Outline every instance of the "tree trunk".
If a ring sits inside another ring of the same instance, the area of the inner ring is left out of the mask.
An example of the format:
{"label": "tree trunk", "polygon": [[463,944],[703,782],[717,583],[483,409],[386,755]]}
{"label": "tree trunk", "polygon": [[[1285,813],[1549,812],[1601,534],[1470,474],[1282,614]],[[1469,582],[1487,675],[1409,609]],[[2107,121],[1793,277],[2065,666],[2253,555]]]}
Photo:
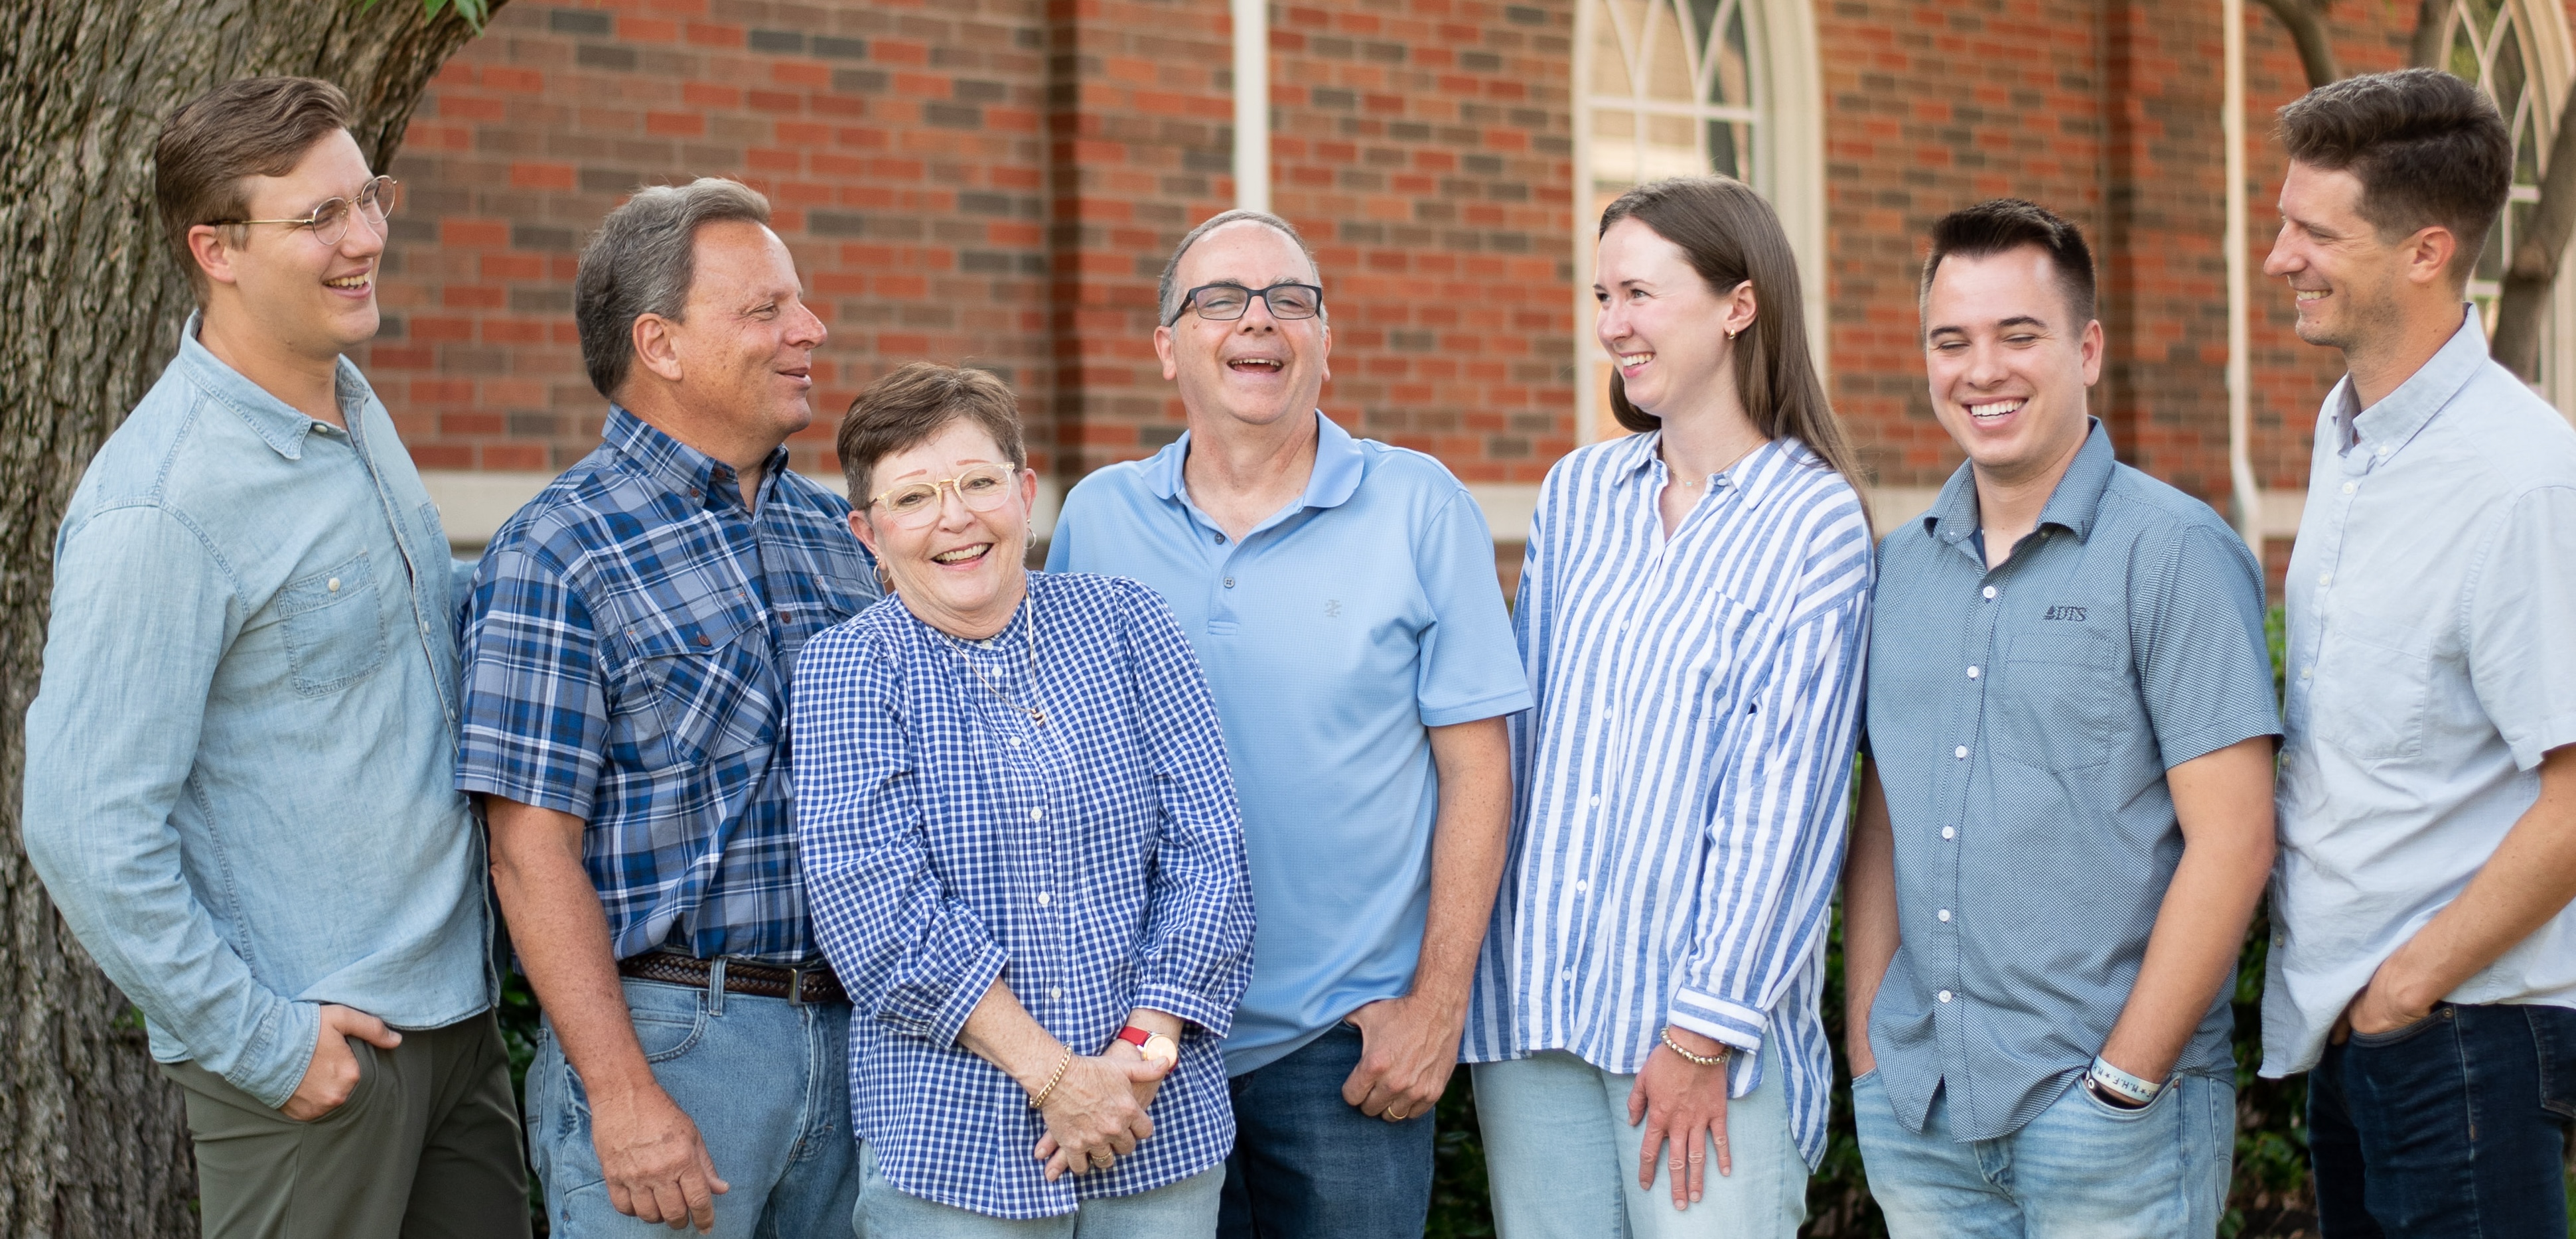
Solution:
{"label": "tree trunk", "polygon": [[2292,36],[2310,86],[2314,88],[2339,79],[2342,75],[2333,53],[2331,38],[2325,22],[2324,0],[2257,0],[2278,19]]}
{"label": "tree trunk", "polygon": [[191,299],[161,235],[153,200],[152,147],[163,115],[231,78],[269,73],[320,76],[342,85],[357,109],[356,136],[378,169],[388,165],[428,77],[474,30],[451,11],[430,17],[415,0],[0,0],[0,1235],[112,1239],[196,1235],[194,1168],[177,1093],[153,1070],[138,1017],[62,926],[25,856],[19,833],[25,713],[39,680],[57,522],[88,459],[170,357]]}
{"label": "tree trunk", "polygon": [[2490,356],[2528,382],[2538,381],[2543,317],[2572,232],[2576,232],[2576,90],[2570,91],[2563,107],[2548,157],[2540,194],[2525,234],[2517,240],[2502,286]]}

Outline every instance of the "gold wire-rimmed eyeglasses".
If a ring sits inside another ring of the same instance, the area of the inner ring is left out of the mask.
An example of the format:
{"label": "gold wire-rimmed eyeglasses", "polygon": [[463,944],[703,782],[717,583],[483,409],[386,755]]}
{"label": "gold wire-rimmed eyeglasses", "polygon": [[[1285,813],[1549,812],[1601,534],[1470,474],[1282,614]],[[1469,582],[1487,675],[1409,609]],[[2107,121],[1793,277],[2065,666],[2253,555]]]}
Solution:
{"label": "gold wire-rimmed eyeglasses", "polygon": [[306,217],[271,219],[220,219],[204,221],[209,226],[257,225],[261,224],[294,225],[308,228],[316,239],[326,246],[336,246],[346,235],[351,218],[363,212],[373,227],[382,232],[398,201],[398,182],[390,176],[379,176],[367,182],[354,197],[355,209],[350,198],[334,197],[319,203]]}
{"label": "gold wire-rimmed eyeglasses", "polygon": [[987,512],[1000,508],[1011,493],[1014,471],[998,466],[986,465],[970,468],[953,478],[911,483],[891,488],[871,498],[868,506],[882,508],[893,522],[904,528],[918,528],[931,522],[939,514],[941,489],[953,489],[968,511]]}

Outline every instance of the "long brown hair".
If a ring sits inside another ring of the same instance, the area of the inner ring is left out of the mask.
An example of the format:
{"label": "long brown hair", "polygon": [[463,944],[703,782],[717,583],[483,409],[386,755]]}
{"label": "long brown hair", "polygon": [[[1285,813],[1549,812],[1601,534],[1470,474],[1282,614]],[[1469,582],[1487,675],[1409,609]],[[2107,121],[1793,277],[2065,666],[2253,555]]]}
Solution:
{"label": "long brown hair", "polygon": [[[1794,256],[1772,206],[1742,182],[1716,175],[1660,180],[1631,189],[1605,209],[1599,232],[1632,217],[1680,249],[1714,294],[1722,296],[1749,279],[1757,292],[1756,319],[1734,342],[1734,375],[1743,407],[1754,426],[1769,438],[1796,437],[1845,478],[1866,505],[1866,489],[1851,446],[1831,407],[1807,346],[1801,289]],[[1661,419],[1630,404],[1615,369],[1610,384],[1611,412],[1622,427],[1641,433],[1659,429]]]}

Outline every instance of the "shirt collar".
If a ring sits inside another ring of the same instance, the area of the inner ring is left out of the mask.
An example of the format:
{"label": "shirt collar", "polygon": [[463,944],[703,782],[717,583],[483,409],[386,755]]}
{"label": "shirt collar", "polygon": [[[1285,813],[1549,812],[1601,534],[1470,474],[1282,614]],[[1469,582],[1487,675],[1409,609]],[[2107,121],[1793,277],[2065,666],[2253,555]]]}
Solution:
{"label": "shirt collar", "polygon": [[[2098,418],[2088,418],[2088,432],[2085,441],[2055,487],[2038,520],[2039,528],[2054,525],[2066,528],[2080,540],[2087,538],[2117,464],[2107,431]],[[1921,518],[1927,533],[1945,542],[1958,545],[1978,530],[1981,522],[1971,463],[1963,463],[1946,483],[1937,502]]]}
{"label": "shirt collar", "polygon": [[[705,507],[740,502],[737,474],[733,468],[680,441],[613,401],[603,429],[603,440],[633,463],[639,471],[670,493],[683,494]],[[787,467],[790,452],[782,443],[765,459],[760,491],[763,509]]]}
{"label": "shirt collar", "polygon": [[[1782,436],[1755,448],[1722,473],[1742,504],[1757,508],[1766,496],[1780,487],[1793,469],[1823,467],[1822,459],[1795,437]],[[1657,471],[1661,431],[1657,430],[1629,436],[1614,450],[1627,454],[1613,465],[1613,486],[1622,486],[1642,476],[1651,481]]]}
{"label": "shirt collar", "polygon": [[2329,401],[2337,420],[2339,455],[2366,440],[2380,446],[2383,456],[2410,441],[2482,367],[2489,357],[2489,345],[2475,305],[2463,305],[2463,322],[2450,339],[2422,367],[2368,410],[2357,410],[2357,397],[2348,374],[2339,384]]}
{"label": "shirt collar", "polygon": [[[1314,414],[1318,424],[1316,454],[1309,481],[1300,499],[1299,508],[1333,508],[1347,502],[1356,491],[1365,474],[1365,455],[1361,442],[1319,411]],[[1145,462],[1146,480],[1150,490],[1165,501],[1186,497],[1184,466],[1192,437],[1186,431],[1180,438]]]}
{"label": "shirt collar", "polygon": [[[234,410],[265,443],[286,460],[300,460],[304,438],[322,423],[290,406],[216,357],[199,341],[202,311],[191,311],[182,328],[178,358],[192,384]],[[353,364],[344,356],[336,359],[335,396],[345,422],[356,436],[371,391]]]}

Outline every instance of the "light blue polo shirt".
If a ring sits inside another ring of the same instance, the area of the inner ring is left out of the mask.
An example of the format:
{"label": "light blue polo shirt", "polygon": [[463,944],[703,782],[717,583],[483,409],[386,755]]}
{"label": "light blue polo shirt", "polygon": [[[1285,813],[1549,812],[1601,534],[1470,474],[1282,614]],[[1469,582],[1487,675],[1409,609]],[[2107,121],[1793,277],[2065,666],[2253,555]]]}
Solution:
{"label": "light blue polo shirt", "polygon": [[1511,714],[1532,704],[1497,581],[1491,535],[1468,490],[1431,456],[1351,436],[1319,413],[1316,463],[1303,496],[1236,543],[1188,500],[1182,468],[1191,443],[1188,434],[1150,458],[1095,471],[1068,495],[1052,537],[1047,570],[1125,575],[1160,591],[1190,637],[1216,701],[1242,811],[1257,915],[1253,977],[1226,1044],[1228,1073],[1239,1075],[1291,1054],[1365,1003],[1405,995],[1412,983],[1426,918],[1438,783],[1426,729]]}

